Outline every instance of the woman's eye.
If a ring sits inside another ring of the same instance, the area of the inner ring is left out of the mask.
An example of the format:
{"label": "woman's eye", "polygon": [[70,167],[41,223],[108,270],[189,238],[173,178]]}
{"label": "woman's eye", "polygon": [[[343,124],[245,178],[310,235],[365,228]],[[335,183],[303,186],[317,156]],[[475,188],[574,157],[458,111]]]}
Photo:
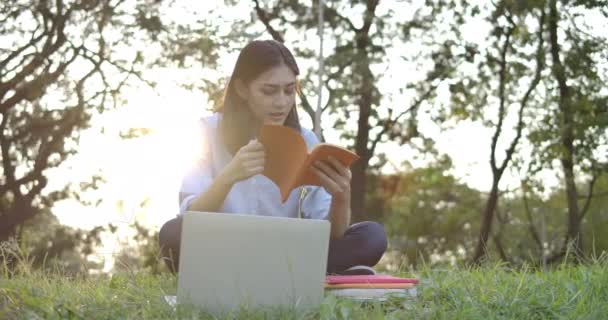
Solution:
{"label": "woman's eye", "polygon": [[273,95],[275,92],[275,90],[262,90],[262,93],[265,95]]}
{"label": "woman's eye", "polygon": [[295,89],[293,88],[289,88],[285,90],[285,94],[290,95],[294,93]]}

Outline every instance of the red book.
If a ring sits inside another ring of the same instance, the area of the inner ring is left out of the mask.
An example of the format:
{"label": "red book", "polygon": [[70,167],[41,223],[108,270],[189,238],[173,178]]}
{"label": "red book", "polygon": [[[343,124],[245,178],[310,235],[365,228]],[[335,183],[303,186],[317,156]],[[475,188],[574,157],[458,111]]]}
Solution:
{"label": "red book", "polygon": [[419,279],[409,278],[404,278],[387,275],[378,274],[376,275],[332,275],[326,276],[326,284],[350,284],[373,283],[406,283],[417,284]]}

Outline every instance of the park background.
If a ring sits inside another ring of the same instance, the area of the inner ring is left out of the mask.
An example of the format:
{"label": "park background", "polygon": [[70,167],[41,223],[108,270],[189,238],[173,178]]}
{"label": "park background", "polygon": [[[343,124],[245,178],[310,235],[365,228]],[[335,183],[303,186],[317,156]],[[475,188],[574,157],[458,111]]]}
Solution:
{"label": "park background", "polygon": [[[607,58],[608,3],[604,1],[464,1],[454,0],[416,1],[325,1],[322,22],[319,26],[319,1],[270,1],[14,0],[0,3],[0,237],[5,251],[28,256],[34,268],[60,270],[69,274],[112,274],[127,270],[164,271],[158,255],[157,235],[161,224],[177,214],[180,178],[197,155],[196,122],[220,105],[224,89],[240,48],[253,39],[276,39],[292,49],[300,66],[302,97],[298,99],[298,111],[304,126],[313,130],[315,109],[320,105],[323,140],[345,146],[361,155],[353,170],[353,220],[375,220],[384,224],[389,236],[389,249],[379,268],[394,270],[500,261],[510,267],[532,266],[543,270],[564,262],[580,263],[599,257],[608,249],[608,121]],[[320,29],[323,37],[323,75],[319,81]],[[19,259],[3,254],[4,266],[15,265]]]}

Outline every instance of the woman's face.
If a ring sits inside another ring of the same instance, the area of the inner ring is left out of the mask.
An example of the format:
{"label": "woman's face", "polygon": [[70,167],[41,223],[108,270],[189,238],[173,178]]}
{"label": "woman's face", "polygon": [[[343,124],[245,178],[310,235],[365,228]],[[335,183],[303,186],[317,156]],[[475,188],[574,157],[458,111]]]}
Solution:
{"label": "woman's face", "polygon": [[242,86],[238,89],[239,95],[247,101],[249,107],[257,119],[262,123],[266,124],[283,125],[288,115],[295,103],[296,83],[296,76],[292,70],[283,63],[262,73],[247,85]]}

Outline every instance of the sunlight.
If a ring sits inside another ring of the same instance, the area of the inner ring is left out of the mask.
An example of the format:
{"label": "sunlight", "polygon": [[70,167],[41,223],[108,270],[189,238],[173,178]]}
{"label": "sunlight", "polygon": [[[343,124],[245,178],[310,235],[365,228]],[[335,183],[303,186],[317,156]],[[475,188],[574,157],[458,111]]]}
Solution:
{"label": "sunlight", "polygon": [[[112,224],[118,228],[115,235],[105,231],[102,235],[102,245],[92,259],[103,263],[103,272],[111,272],[117,253],[134,233],[132,225],[135,221],[154,231],[178,213],[178,193],[182,176],[201,151],[201,145],[198,121],[207,112],[203,102],[205,98],[202,94],[181,88],[174,84],[160,84],[156,91],[150,88],[136,88],[124,94],[129,99],[125,106],[101,116],[97,126],[83,132],[78,153],[70,166],[63,167],[54,173],[65,183],[68,179],[72,182],[85,181],[93,174],[101,175],[105,181],[98,189],[80,192],[80,198],[91,203],[82,204],[74,198],[56,202],[53,211],[60,223],[68,226],[85,229]],[[125,139],[121,138],[120,133],[125,133],[132,129],[138,129],[143,134]]]}
{"label": "sunlight", "polygon": [[120,157],[112,157],[113,165],[109,176],[119,181],[121,188],[114,191],[134,209],[141,208],[141,202],[150,199],[147,205],[148,211],[136,217],[155,226],[173,216],[177,213],[177,193],[182,175],[201,151],[198,128],[198,120],[204,110],[200,101],[205,101],[191,92],[175,87],[166,87],[159,91],[164,93],[161,97],[150,90],[140,90],[130,95],[129,103],[125,108],[123,117],[127,120],[123,128],[145,128],[150,130],[149,134],[121,142]]}
{"label": "sunlight", "polygon": [[[83,206],[72,200],[65,200],[57,204],[54,211],[61,223],[72,226],[89,227],[100,224],[100,219],[107,222],[132,223],[136,219],[145,225],[157,226],[176,214],[178,209],[177,194],[182,175],[200,151],[200,143],[198,131],[198,119],[206,112],[201,101],[205,101],[201,94],[191,92],[173,85],[163,85],[158,94],[149,88],[139,88],[126,93],[128,100],[126,105],[103,116],[100,122],[104,129],[103,133],[99,133],[99,128],[92,128],[95,133],[82,134],[81,149],[74,162],[74,170],[79,171],[88,163],[96,163],[102,176],[106,181],[99,189],[85,192],[103,201],[94,211],[103,211],[101,215],[82,214]],[[119,133],[126,133],[130,129],[143,129],[144,134],[123,140]],[[92,221],[92,216],[103,216]],[[94,174],[89,167],[89,174]]]}

